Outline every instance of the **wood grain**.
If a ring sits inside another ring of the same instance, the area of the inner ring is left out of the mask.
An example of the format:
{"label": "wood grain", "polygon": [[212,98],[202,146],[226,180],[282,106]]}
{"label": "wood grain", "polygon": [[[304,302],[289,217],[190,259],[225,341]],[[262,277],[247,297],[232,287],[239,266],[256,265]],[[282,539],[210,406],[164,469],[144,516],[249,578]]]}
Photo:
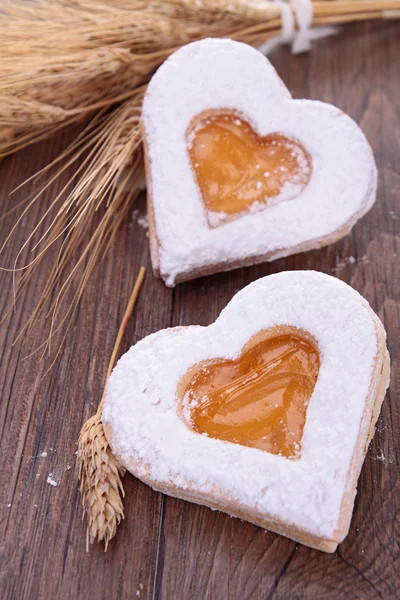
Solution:
{"label": "wood grain", "polygon": [[[309,97],[334,103],[350,114],[363,128],[374,150],[380,174],[377,203],[347,238],[330,247],[266,264],[197,280],[170,290],[148,272],[133,318],[129,323],[122,351],[151,332],[173,325],[210,324],[239,288],[261,276],[287,269],[315,269],[335,275],[353,286],[365,296],[386,325],[393,367],[391,386],[362,472],[350,534],[333,556],[307,548],[229,516],[156,493],[129,475],[126,479],[126,518],[106,555],[98,545],[87,556],[75,467],[76,440],[82,423],[96,410],[112,346],[135,277],[141,264],[149,267],[148,240],[135,215],[122,228],[110,253],[91,280],[60,358],[49,376],[43,377],[50,360],[22,359],[42,341],[43,318],[32,334],[14,347],[11,343],[34,305],[56,250],[49,256],[35,280],[31,282],[13,317],[5,321],[0,330],[1,355],[0,448],[0,587],[2,599],[102,598],[107,599],[265,599],[398,599],[400,586],[400,415],[397,403],[399,399],[400,245],[400,114],[399,23],[349,25],[338,36],[315,43],[311,53],[293,58],[286,48],[277,51],[270,57],[295,97]],[[61,137],[29,149],[2,162],[0,170],[2,214],[24,198],[23,189],[9,198],[8,194],[18,183],[52,159],[72,138],[74,132],[65,132]],[[9,265],[14,250],[20,246],[30,228],[61,187],[60,181],[25,219],[0,263]],[[0,271],[0,308],[3,315],[12,298],[12,278]],[[0,221],[0,240],[4,239],[13,220],[12,214]],[[142,215],[146,208],[142,197],[136,207]],[[59,483],[55,487],[46,482],[49,473]]]}

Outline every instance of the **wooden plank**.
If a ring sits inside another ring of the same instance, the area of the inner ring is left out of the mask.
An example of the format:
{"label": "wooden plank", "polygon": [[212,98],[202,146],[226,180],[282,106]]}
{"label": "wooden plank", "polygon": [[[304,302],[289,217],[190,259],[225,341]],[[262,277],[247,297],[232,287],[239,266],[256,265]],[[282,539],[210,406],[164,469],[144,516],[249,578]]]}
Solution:
{"label": "wooden plank", "polygon": [[[392,384],[360,480],[356,508],[349,536],[333,556],[317,552],[229,516],[192,504],[162,496],[133,478],[126,476],[126,518],[106,555],[99,544],[87,556],[75,467],[76,441],[81,425],[96,409],[113,343],[135,277],[141,264],[149,267],[148,241],[136,217],[145,212],[143,197],[137,204],[138,214],[132,215],[116,238],[111,252],[91,280],[61,356],[51,374],[43,379],[49,360],[39,363],[35,357],[19,361],[43,340],[43,319],[22,347],[10,345],[37,300],[56,250],[52,252],[16,309],[15,315],[0,328],[1,359],[0,446],[1,463],[0,476],[0,588],[4,599],[100,598],[237,599],[395,598],[400,584],[399,566],[400,504],[400,417],[396,402],[400,389],[399,355],[400,290],[399,255],[400,196],[399,117],[400,78],[398,70],[398,23],[349,25],[339,36],[317,42],[310,54],[292,58],[287,49],[277,50],[271,59],[295,96],[319,99],[337,104],[361,124],[374,149],[380,172],[378,203],[346,239],[330,247],[267,264],[188,282],[170,291],[149,272],[121,350],[152,332],[171,325],[209,324],[238,290],[261,276],[287,269],[317,269],[337,276],[362,292],[385,323],[393,362]],[[0,163],[0,191],[2,212],[23,198],[24,190],[9,198],[8,192],[58,153],[74,136],[70,131]],[[10,265],[12,253],[22,244],[29,230],[62,185],[59,181],[24,220],[0,263]],[[0,271],[0,315],[12,299],[12,281],[10,275]],[[9,229],[15,217],[11,215],[0,221],[0,242]],[[46,483],[50,473],[59,485]]]}
{"label": "wooden plank", "polygon": [[[51,359],[39,363],[36,357],[20,363],[21,356],[28,354],[43,340],[43,320],[23,346],[11,347],[13,339],[39,297],[46,269],[56,256],[56,249],[49,254],[40,277],[29,285],[13,319],[1,328],[2,367],[0,420],[2,428],[1,446],[2,466],[0,472],[2,581],[0,586],[3,598],[86,598],[93,594],[99,598],[135,597],[138,590],[151,591],[154,576],[161,497],[133,477],[126,477],[126,492],[129,503],[126,520],[120,528],[118,540],[112,541],[107,555],[98,543],[88,556],[85,551],[85,525],[81,520],[81,509],[75,465],[76,443],[80,428],[88,417],[96,411],[114,341],[132,287],[141,263],[149,269],[136,310],[127,330],[122,351],[147,334],[169,325],[173,292],[151,276],[146,235],[135,214],[121,230],[109,255],[90,283],[60,358],[50,375],[42,379]],[[23,191],[8,200],[7,195],[23,178],[56,156],[60,149],[60,139],[28,150],[3,162],[1,166],[0,179],[3,183],[2,206],[14,204],[23,198]],[[4,261],[10,263],[11,253],[22,244],[32,223],[36,221],[64,181],[60,181],[41,201],[37,209],[25,221]],[[12,300],[12,281],[9,274],[1,273],[2,309]],[[143,197],[135,208],[143,215],[146,205]],[[3,239],[11,219],[1,225]],[[49,474],[58,486],[52,486],[47,481]]]}

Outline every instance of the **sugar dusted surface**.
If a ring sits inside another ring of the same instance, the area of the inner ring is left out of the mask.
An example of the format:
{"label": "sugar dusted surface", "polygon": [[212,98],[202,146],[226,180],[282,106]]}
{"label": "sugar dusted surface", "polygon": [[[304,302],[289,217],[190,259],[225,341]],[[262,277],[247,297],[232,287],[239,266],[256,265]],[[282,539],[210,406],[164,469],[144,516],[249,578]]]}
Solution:
{"label": "sugar dusted surface", "polygon": [[[376,191],[376,169],[372,153],[363,133],[354,121],[337,108],[317,101],[293,100],[270,63],[261,53],[246,45],[228,40],[209,39],[190,44],[173,54],[160,68],[150,82],[143,106],[143,118],[150,169],[149,187],[151,191],[156,231],[159,244],[159,263],[161,275],[169,285],[174,285],[176,278],[200,268],[227,262],[241,261],[250,256],[270,254],[272,259],[298,250],[298,246],[310,240],[320,240],[362,216],[374,203]],[[266,209],[247,214],[220,227],[210,228],[191,166],[187,147],[186,132],[190,122],[204,111],[223,108],[241,114],[259,135],[277,132],[300,141],[312,158],[313,173],[307,187],[293,200],[275,202]]]}
{"label": "sugar dusted surface", "polygon": [[[311,271],[281,273],[263,278],[251,284],[235,295],[215,323],[207,327],[195,326],[173,330],[163,330],[146,338],[134,346],[120,359],[108,382],[102,418],[113,427],[112,447],[137,477],[147,477],[157,482],[199,492],[202,498],[218,490],[244,510],[253,510],[272,515],[317,536],[331,536],[337,527],[347,474],[359,432],[366,398],[368,394],[377,348],[377,337],[371,311],[358,293],[344,283],[330,276]],[[302,443],[302,454],[300,460],[291,460],[259,450],[206,437],[191,431],[177,414],[176,390],[181,377],[198,362],[215,358],[236,358],[247,341],[260,331],[277,325],[290,325],[309,332],[317,342],[321,358],[319,375],[308,408]]]}

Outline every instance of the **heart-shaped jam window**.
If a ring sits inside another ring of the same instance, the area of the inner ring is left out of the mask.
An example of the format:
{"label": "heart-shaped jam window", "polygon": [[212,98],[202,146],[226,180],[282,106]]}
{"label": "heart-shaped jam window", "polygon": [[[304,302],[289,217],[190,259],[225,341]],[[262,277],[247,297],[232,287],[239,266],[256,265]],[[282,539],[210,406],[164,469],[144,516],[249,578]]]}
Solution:
{"label": "heart-shaped jam window", "polygon": [[189,426],[197,432],[215,438],[263,450],[289,458],[299,458],[301,451],[301,442],[308,404],[317,379],[320,365],[319,353],[315,342],[303,332],[287,330],[271,336],[271,332],[261,332],[246,345],[238,359],[234,360],[217,359],[195,365],[185,377],[180,392],[182,417]]}
{"label": "heart-shaped jam window", "polygon": [[312,170],[311,156],[299,142],[280,133],[273,133],[260,137],[246,120],[235,114],[220,112],[208,112],[194,120],[187,131],[188,149],[191,162],[206,210],[209,227],[215,227],[237,218],[249,212],[254,212],[279,201],[292,199],[299,195],[309,181]]}

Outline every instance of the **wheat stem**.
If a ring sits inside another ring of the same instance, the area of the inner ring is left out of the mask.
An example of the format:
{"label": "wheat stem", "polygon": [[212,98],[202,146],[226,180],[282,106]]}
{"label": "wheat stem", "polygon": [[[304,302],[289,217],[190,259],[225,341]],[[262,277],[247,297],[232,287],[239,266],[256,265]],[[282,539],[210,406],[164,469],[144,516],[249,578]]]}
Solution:
{"label": "wheat stem", "polygon": [[87,516],[86,550],[96,539],[100,541],[104,540],[106,552],[110,540],[115,536],[117,526],[124,517],[123,503],[124,491],[122,481],[125,471],[112,452],[105,435],[101,418],[106,386],[107,382],[115,363],[126,327],[136,302],[145,274],[145,268],[141,267],[133,289],[118,332],[113,351],[108,367],[104,389],[96,414],[85,423],[80,432],[78,443],[78,454],[80,489],[82,495],[83,517]]}

